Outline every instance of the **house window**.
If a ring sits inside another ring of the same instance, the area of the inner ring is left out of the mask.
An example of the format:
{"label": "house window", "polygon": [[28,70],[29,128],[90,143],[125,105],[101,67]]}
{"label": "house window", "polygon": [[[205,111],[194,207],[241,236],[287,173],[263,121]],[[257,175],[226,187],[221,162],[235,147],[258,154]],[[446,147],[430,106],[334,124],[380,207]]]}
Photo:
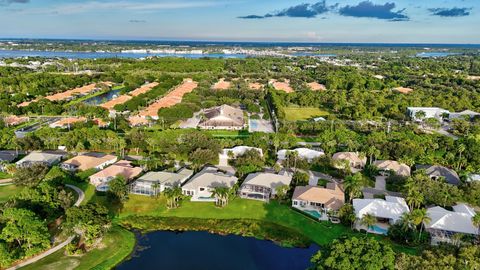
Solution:
{"label": "house window", "polygon": [[297,201],[293,201],[294,206],[295,205],[298,205],[298,202]]}
{"label": "house window", "polygon": [[204,191],[206,189],[202,187],[201,186],[200,191]]}

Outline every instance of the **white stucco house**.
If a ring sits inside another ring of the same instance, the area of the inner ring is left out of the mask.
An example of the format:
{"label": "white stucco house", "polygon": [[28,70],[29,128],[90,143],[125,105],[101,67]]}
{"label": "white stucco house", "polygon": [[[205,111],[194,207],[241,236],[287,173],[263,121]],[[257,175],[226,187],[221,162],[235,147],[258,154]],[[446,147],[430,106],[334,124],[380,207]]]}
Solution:
{"label": "white stucco house", "polygon": [[[407,107],[407,115],[414,121],[421,121],[424,119],[430,118],[434,118],[440,120],[444,119],[443,118],[443,114],[449,114],[451,113],[447,110],[441,108],[435,107]],[[424,112],[425,116],[420,118],[418,114],[420,112]]]}
{"label": "white stucco house", "polygon": [[217,187],[222,187],[231,188],[238,182],[238,178],[232,174],[220,171],[217,167],[206,167],[205,168],[188,180],[182,187],[182,193],[187,196],[191,196],[191,201],[208,202],[217,201],[212,195],[212,191]]}
{"label": "white stucco house", "polygon": [[314,159],[325,155],[324,151],[319,151],[307,148],[297,148],[291,150],[285,149],[279,150],[277,153],[277,158],[279,162],[286,160],[289,152],[295,152],[297,153],[299,158],[304,159],[308,161],[312,161]]}

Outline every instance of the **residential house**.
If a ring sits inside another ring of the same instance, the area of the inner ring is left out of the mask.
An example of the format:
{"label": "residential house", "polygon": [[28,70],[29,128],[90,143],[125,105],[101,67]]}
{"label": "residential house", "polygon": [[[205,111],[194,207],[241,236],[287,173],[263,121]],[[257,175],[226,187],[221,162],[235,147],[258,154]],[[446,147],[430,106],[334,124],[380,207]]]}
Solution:
{"label": "residential house", "polygon": [[378,160],[373,163],[378,169],[382,175],[387,176],[392,172],[396,175],[408,177],[411,173],[411,168],[407,165],[396,161],[390,160]]}
{"label": "residential house", "polygon": [[268,202],[270,198],[274,197],[277,193],[277,188],[281,186],[289,186],[293,176],[285,171],[279,174],[261,172],[249,174],[244,181],[239,190],[238,193],[241,198],[251,199],[263,201]]}
{"label": "residential house", "polygon": [[468,174],[467,181],[468,182],[475,182],[480,181],[480,174],[470,174],[469,176]]}
{"label": "residential house", "polygon": [[204,169],[195,175],[182,186],[182,193],[187,196],[192,196],[191,200],[196,201],[207,202],[216,201],[216,198],[212,197],[214,189],[218,187],[222,187],[231,188],[238,182],[238,178],[233,175],[234,174],[224,172],[215,167],[205,167]]}
{"label": "residential house", "polygon": [[60,128],[64,129],[71,128],[73,124],[85,122],[88,120],[84,117],[67,117],[54,122],[49,125],[50,128]]}
{"label": "residential house", "polygon": [[461,112],[454,112],[449,114],[449,120],[460,119],[468,120],[472,120],[473,118],[478,117],[480,116],[480,113],[478,113],[474,111],[469,110],[465,110]]}
{"label": "residential house", "polygon": [[168,188],[179,187],[184,183],[193,175],[193,171],[185,168],[183,168],[176,172],[169,172],[165,171],[159,172],[149,172],[135,180],[130,186],[130,192],[135,194],[144,195],[156,195],[161,192]]}
{"label": "residential house", "polygon": [[291,150],[283,149],[278,151],[277,153],[277,157],[278,161],[283,161],[287,159],[288,153],[292,152],[296,152],[298,156],[298,158],[303,159],[304,159],[310,162],[316,158],[318,158],[325,155],[323,151],[311,150],[313,149],[305,148],[298,148]]}
{"label": "residential house", "polygon": [[246,126],[246,122],[244,116],[244,112],[240,109],[227,105],[222,105],[220,106],[204,110],[202,114],[202,118],[199,123],[197,127],[204,129],[214,129],[237,130],[243,130]]}
{"label": "residential house", "polygon": [[454,185],[459,185],[461,182],[459,177],[457,173],[453,170],[442,166],[436,165],[416,165],[416,170],[425,170],[425,172],[432,180],[436,180],[443,179],[448,183]]}
{"label": "residential house", "polygon": [[227,149],[223,149],[222,153],[219,154],[219,165],[222,166],[228,166],[228,160],[232,158],[236,158],[243,155],[246,151],[251,150],[255,150],[261,155],[259,156],[263,156],[263,152],[261,148],[252,147],[248,146],[238,146],[231,148]]}
{"label": "residential house", "polygon": [[142,173],[142,168],[132,166],[130,161],[121,160],[106,168],[90,176],[90,183],[97,187],[95,188],[100,191],[107,191],[109,187],[108,188],[108,183],[116,177],[120,175],[124,177],[128,181],[133,179]]}
{"label": "residential house", "polygon": [[4,171],[6,167],[6,165],[12,163],[18,156],[18,155],[17,151],[9,150],[3,150],[1,151],[0,152],[0,171]]}
{"label": "residential house", "polygon": [[297,186],[294,191],[292,199],[292,207],[293,207],[310,214],[316,216],[320,219],[327,220],[329,212],[336,212],[345,204],[345,196],[343,190],[334,182],[327,183],[326,188],[315,186]]}
{"label": "residential house", "polygon": [[457,234],[478,235],[479,233],[479,228],[473,225],[472,218],[475,214],[475,211],[470,207],[464,204],[459,204],[453,207],[453,211],[450,211],[438,206],[427,209],[427,211],[430,221],[425,223],[426,230],[431,234],[432,244],[436,244],[440,242],[445,242],[450,243],[454,240],[453,236]]}
{"label": "residential house", "polygon": [[367,157],[361,157],[359,153],[355,152],[338,152],[338,153],[333,154],[332,159],[334,163],[334,167],[338,169],[346,169],[345,164],[348,164],[352,172],[357,172],[362,170],[365,166],[367,161]]}
{"label": "residential house", "polygon": [[[356,229],[364,229],[370,232],[378,234],[387,234],[389,227],[399,221],[404,213],[409,212],[409,208],[404,199],[399,197],[385,196],[385,200],[381,199],[353,199],[353,205],[357,221],[355,223]],[[377,220],[376,224],[368,228],[361,224],[361,219],[368,214],[374,216]]]}
{"label": "residential house", "polygon": [[35,151],[30,153],[26,156],[20,160],[16,162],[17,167],[29,167],[35,164],[43,164],[48,166],[52,166],[58,163],[66,156],[66,152],[46,151]]}
{"label": "residential house", "polygon": [[[424,119],[430,118],[434,118],[439,120],[443,120],[444,114],[449,114],[451,113],[447,110],[441,108],[435,107],[408,107],[407,110],[407,115],[414,121],[421,121]],[[419,112],[423,112],[424,116],[423,117],[419,117]]]}
{"label": "residential house", "polygon": [[85,153],[74,157],[64,162],[60,166],[61,168],[71,172],[88,170],[90,169],[101,170],[117,161],[117,156],[100,153]]}

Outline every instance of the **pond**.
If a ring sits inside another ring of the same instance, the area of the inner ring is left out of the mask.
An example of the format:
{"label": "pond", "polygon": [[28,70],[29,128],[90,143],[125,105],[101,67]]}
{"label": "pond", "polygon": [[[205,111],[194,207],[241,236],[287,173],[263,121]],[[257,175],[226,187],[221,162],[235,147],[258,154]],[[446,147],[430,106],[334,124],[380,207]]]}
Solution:
{"label": "pond", "polygon": [[106,102],[115,98],[119,95],[120,91],[119,89],[117,90],[112,90],[104,93],[87,99],[83,101],[83,103],[91,105],[98,105]]}
{"label": "pond", "polygon": [[240,270],[260,270],[264,269],[287,270],[305,269],[310,266],[310,257],[320,249],[315,244],[308,248],[284,248],[270,241],[260,240],[254,238],[232,235],[224,236],[212,234],[205,232],[184,232],[180,233],[164,231],[158,231],[137,236],[137,248],[131,259],[125,261],[115,268],[119,270],[148,269],[167,269],[186,270],[195,269],[200,270],[204,269],[213,270],[219,269]]}

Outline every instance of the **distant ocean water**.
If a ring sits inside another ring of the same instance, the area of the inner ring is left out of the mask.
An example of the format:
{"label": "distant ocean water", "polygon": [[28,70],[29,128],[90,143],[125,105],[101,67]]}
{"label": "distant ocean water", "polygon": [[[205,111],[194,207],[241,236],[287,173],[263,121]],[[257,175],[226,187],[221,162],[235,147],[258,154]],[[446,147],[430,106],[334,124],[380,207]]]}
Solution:
{"label": "distant ocean water", "polygon": [[112,40],[66,39],[4,39],[0,38],[0,41],[34,42],[36,41],[47,42],[75,43],[84,42],[92,42],[108,44],[112,44],[155,45],[178,46],[202,47],[206,46],[243,47],[322,47],[397,47],[406,48],[410,47],[415,48],[480,48],[480,44],[438,44],[416,43],[324,43],[302,42],[254,42],[232,41],[190,41],[168,40]]}

